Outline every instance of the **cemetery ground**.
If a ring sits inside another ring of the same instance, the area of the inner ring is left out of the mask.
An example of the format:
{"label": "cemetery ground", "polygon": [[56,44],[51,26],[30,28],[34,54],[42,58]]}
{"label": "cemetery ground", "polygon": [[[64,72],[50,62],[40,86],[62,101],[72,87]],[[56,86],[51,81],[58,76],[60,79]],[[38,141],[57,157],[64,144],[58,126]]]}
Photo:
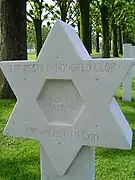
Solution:
{"label": "cemetery ground", "polygon": [[[0,180],[40,180],[40,174],[39,147],[39,143],[35,141],[26,139],[3,136],[3,130],[6,124],[8,118],[16,102],[12,100],[0,100],[0,112],[1,116],[0,117]],[[96,148],[96,180],[135,180],[135,135],[133,138],[133,145],[132,150],[120,150],[104,148]],[[116,96],[117,101],[120,105],[131,126],[133,131],[135,132],[135,78],[133,81],[133,102],[122,102],[121,97],[122,87],[117,91]]]}
{"label": "cemetery ground", "polygon": [[36,53],[28,53],[28,60],[32,60],[36,59]]}

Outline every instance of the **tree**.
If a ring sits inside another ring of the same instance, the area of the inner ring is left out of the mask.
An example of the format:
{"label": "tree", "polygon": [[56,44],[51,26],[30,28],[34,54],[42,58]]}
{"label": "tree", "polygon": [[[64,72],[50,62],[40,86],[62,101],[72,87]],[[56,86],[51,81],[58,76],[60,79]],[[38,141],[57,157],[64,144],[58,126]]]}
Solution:
{"label": "tree", "polygon": [[[130,38],[128,37],[131,36],[131,27],[134,23],[133,17],[135,17],[133,12],[135,12],[134,8],[135,2],[132,0],[93,0],[92,2],[96,8],[97,7],[100,11],[101,15],[102,29],[102,42],[103,40],[102,47],[102,57],[110,57],[110,46],[109,48],[110,43],[109,42],[111,36],[113,39],[113,54],[114,56],[118,56],[118,46],[117,44],[119,39],[120,50],[121,54],[122,52],[122,39],[120,39],[122,37],[122,33],[121,29],[124,29],[124,34],[125,40]],[[110,27],[111,25],[112,33],[112,37],[110,34]],[[120,37],[119,38],[117,37],[118,33],[118,29],[120,30],[119,33]],[[130,32],[129,29],[129,25],[130,27]]]}
{"label": "tree", "polygon": [[[118,57],[119,55],[119,53],[120,52],[121,55],[122,53],[122,35],[120,30],[122,29],[119,27],[119,23],[121,20],[120,16],[121,18],[122,7],[125,6],[125,0],[112,0],[112,2],[110,6],[110,13],[109,11],[110,15],[109,13],[111,27],[112,31],[112,35],[113,51],[113,55],[114,57]],[[118,46],[119,47],[119,51],[118,53]]]}
{"label": "tree", "polygon": [[[27,22],[27,46],[31,47],[32,46],[33,48],[33,45],[36,46],[36,35],[34,26],[33,22]],[[42,25],[42,31],[41,29],[42,33],[42,44],[44,42],[47,36],[49,31],[50,31],[50,27],[45,25]]]}
{"label": "tree", "polygon": [[118,57],[119,56],[118,53],[118,40],[117,36],[118,38],[117,25],[115,19],[112,19],[112,30],[113,44],[113,55],[114,57]]}
{"label": "tree", "polygon": [[43,25],[42,28],[42,35],[43,43],[45,41],[49,32],[51,28],[50,26]]}
{"label": "tree", "polygon": [[35,30],[33,22],[31,22],[27,21],[27,46],[31,46],[36,45],[36,37]]}
{"label": "tree", "polygon": [[102,57],[107,58],[111,57],[110,56],[110,52],[109,39],[109,20],[108,9],[107,5],[102,2],[100,9],[101,14],[102,28],[103,34],[102,49]]}
{"label": "tree", "polygon": [[[27,51],[26,32],[26,0],[2,0],[0,5],[1,21],[1,60],[23,60],[27,59]],[[3,80],[2,87],[0,95],[1,95],[1,98],[6,98],[4,99],[10,98],[14,98],[14,95],[5,78],[3,76]]]}
{"label": "tree", "polygon": [[45,0],[29,0],[28,3],[31,7],[29,10],[28,12],[27,10],[27,15],[32,19],[27,21],[32,21],[34,24],[36,35],[36,49],[37,57],[41,49],[42,45],[42,24],[45,19],[47,19],[49,13],[43,10],[46,10],[46,5],[44,1]]}
{"label": "tree", "polygon": [[[134,25],[135,27],[135,12],[134,8],[135,4],[135,1],[131,0],[113,0],[111,9],[110,14],[111,23],[112,27],[113,35],[113,54],[115,57],[118,56],[118,48],[119,50],[119,54],[123,54],[123,47],[122,43],[125,42],[130,42],[132,43],[135,38],[134,33],[135,35]],[[122,35],[123,33],[123,37],[122,39]]]}
{"label": "tree", "polygon": [[[89,14],[89,5],[92,0],[78,0],[78,2],[77,4],[75,0],[62,0],[56,1],[58,0],[52,0],[56,3],[55,4],[48,7],[48,11],[51,12],[53,16],[52,19],[53,20],[60,18],[60,19],[69,24],[70,24],[75,27],[75,26],[78,27],[78,33],[88,51],[91,52],[91,48],[90,43],[91,45],[90,38],[90,30],[91,30]],[[58,8],[60,9],[58,12]]]}
{"label": "tree", "polygon": [[60,9],[60,16],[62,21],[66,22],[68,13],[70,6],[73,1],[74,0],[58,0],[60,1],[56,1],[56,7],[57,5]]}
{"label": "tree", "polygon": [[126,43],[134,43],[135,39],[135,27],[134,29],[135,25],[135,1],[133,0],[128,0],[130,1],[125,0],[122,7],[121,14],[120,13],[121,20],[119,22],[119,26],[122,30],[123,34],[123,41]]}
{"label": "tree", "polygon": [[90,7],[92,8],[90,9],[92,22],[93,31],[93,35],[94,41],[93,40],[94,47],[96,44],[96,52],[99,53],[100,51],[100,44],[99,39],[101,35],[102,30],[101,29],[101,19],[100,10],[97,8],[96,8],[92,3]]}
{"label": "tree", "polygon": [[109,5],[110,5],[108,1],[106,0],[93,0],[92,2],[94,6],[98,8],[100,10],[101,16],[102,32],[102,57],[107,58],[111,57],[110,56],[110,52],[109,39]]}
{"label": "tree", "polygon": [[75,27],[76,26],[78,26],[78,18],[79,14],[78,7],[79,9],[78,4],[77,2],[76,4],[76,0],[53,0],[54,4],[49,6],[50,5],[46,4],[46,9],[47,9],[50,14],[51,12],[52,17],[51,20],[54,21],[57,19],[60,19],[65,22]]}
{"label": "tree", "polygon": [[80,14],[80,37],[82,41],[89,53],[90,53],[91,49],[90,51],[90,43],[89,38],[90,40],[90,23],[89,14],[90,8],[89,10],[91,0],[78,0],[79,4]]}
{"label": "tree", "polygon": [[116,14],[117,5],[119,4],[119,0],[113,0],[112,5],[111,3],[110,13],[109,18],[110,16],[110,21],[112,32],[112,36],[113,50],[113,56],[115,57],[119,57],[118,52],[118,35],[117,20],[117,12]]}

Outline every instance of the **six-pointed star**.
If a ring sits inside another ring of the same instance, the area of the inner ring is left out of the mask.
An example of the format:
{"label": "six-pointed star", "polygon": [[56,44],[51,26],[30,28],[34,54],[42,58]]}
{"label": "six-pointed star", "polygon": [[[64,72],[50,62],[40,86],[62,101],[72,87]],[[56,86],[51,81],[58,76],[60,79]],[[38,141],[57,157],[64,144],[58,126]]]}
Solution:
{"label": "six-pointed star", "polygon": [[[132,132],[128,123],[113,96],[115,92],[130,69],[133,62],[132,60],[108,60],[96,59],[92,60],[73,28],[61,21],[57,21],[50,32],[46,41],[36,61],[19,61],[1,62],[1,66],[2,70],[17,98],[17,102],[6,126],[4,132],[5,134],[10,136],[30,138],[39,140],[53,165],[59,175],[63,175],[67,170],[78,153],[82,146],[94,146],[125,149],[131,148],[132,140]],[[39,96],[41,92],[46,85],[46,81],[51,79],[60,80],[58,79],[68,80],[72,80],[73,84],[77,87],[79,93],[83,100],[82,107],[76,116],[72,124],[53,123],[49,123],[47,118],[39,106]],[[62,67],[67,67],[63,71]],[[53,133],[56,129],[57,133]]]}

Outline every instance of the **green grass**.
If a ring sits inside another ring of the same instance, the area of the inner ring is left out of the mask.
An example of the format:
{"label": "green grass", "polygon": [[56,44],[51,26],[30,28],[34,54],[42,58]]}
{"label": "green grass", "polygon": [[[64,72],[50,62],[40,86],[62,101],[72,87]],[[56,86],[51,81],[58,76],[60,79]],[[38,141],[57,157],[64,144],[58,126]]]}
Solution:
{"label": "green grass", "polygon": [[[39,152],[39,143],[35,141],[26,139],[18,138],[7,137],[3,136],[3,130],[14,105],[16,101],[4,100],[0,100],[0,180],[40,180]],[[104,148],[96,148],[96,180],[135,180],[135,137],[133,137],[133,146],[132,150],[119,150]],[[116,98],[119,103],[134,132],[135,129],[135,100],[130,103],[121,101],[121,87],[116,94]],[[135,81],[135,79],[133,82],[133,95],[135,99]]]}
{"label": "green grass", "polygon": [[15,103],[14,101],[6,100],[1,100],[0,103],[0,180],[36,180],[40,179],[39,164],[39,146],[37,142],[20,138],[5,137],[2,133],[7,120],[13,108]]}
{"label": "green grass", "polygon": [[[103,148],[96,148],[96,180],[135,180],[135,136],[133,136],[133,143],[132,150],[119,150]],[[121,108],[129,122],[131,127],[132,127],[133,133],[135,132],[135,78],[133,81],[133,98],[132,102],[123,102],[121,99],[122,91],[122,87],[120,87],[118,91],[116,93],[116,99],[119,104],[120,104]]]}
{"label": "green grass", "polygon": [[[97,53],[95,48],[94,50],[93,48],[92,53],[91,55],[96,57],[99,58],[97,57],[102,57],[102,53],[101,48],[99,53]],[[113,53],[114,52],[110,51],[110,58],[113,58]],[[122,58],[124,56],[120,54],[119,53],[119,58]]]}
{"label": "green grass", "polygon": [[28,60],[35,60],[36,58],[36,53],[28,53]]}

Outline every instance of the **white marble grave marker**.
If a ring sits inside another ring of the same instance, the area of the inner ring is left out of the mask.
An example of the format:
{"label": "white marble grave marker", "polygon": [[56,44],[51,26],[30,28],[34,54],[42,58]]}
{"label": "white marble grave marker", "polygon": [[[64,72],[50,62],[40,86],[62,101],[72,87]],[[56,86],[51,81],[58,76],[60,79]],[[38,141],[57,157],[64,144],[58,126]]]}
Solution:
{"label": "white marble grave marker", "polygon": [[[124,149],[130,149],[132,144],[132,131],[114,97],[115,92],[122,82],[127,72],[132,66],[133,62],[132,60],[96,59],[92,60],[73,28],[61,21],[57,21],[50,32],[46,41],[36,61],[21,61],[1,62],[0,65],[4,74],[8,81],[17,98],[17,102],[6,126],[4,132],[5,135],[19,137],[29,138],[38,140],[41,144],[41,176],[42,180],[90,180],[94,180],[94,168],[92,160],[94,160],[94,150],[91,148],[96,146],[101,147]],[[90,150],[87,146],[91,146]]]}
{"label": "white marble grave marker", "polygon": [[[125,101],[131,101],[132,97],[132,77],[131,70],[130,70],[125,78],[125,80],[123,81],[123,85],[122,100]],[[123,52],[124,58],[132,58],[132,44],[123,44]]]}
{"label": "white marble grave marker", "polygon": [[[124,101],[128,101],[131,102],[132,98],[132,78],[135,77],[135,65],[133,65],[131,69],[128,73],[123,82],[123,89],[122,98]],[[128,58],[127,57],[135,58],[135,46],[132,46],[132,44],[125,44],[123,45],[124,53],[124,57]]]}

